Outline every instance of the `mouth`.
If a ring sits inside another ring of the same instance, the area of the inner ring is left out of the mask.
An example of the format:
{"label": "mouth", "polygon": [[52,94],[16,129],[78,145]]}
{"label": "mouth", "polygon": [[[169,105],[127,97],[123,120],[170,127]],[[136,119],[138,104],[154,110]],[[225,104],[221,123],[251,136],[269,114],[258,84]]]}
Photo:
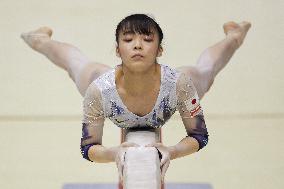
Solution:
{"label": "mouth", "polygon": [[131,57],[132,58],[143,58],[144,56],[140,54],[136,54]]}

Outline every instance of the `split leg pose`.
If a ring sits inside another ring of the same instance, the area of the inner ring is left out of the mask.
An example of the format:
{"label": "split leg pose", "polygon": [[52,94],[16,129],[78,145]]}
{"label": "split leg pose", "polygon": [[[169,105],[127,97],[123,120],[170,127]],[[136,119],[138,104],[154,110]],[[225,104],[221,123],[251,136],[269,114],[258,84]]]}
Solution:
{"label": "split leg pose", "polygon": [[[72,45],[65,43],[56,41],[51,39],[52,31],[49,27],[42,27],[37,30],[22,34],[21,37],[31,48],[47,57],[51,62],[67,71],[72,80],[74,81],[81,95],[84,96],[89,84],[95,79],[112,68],[110,66],[99,63],[95,63],[88,58],[77,48]],[[195,86],[200,99],[202,99],[204,95],[210,88],[216,76],[227,64],[235,52],[242,44],[251,25],[249,22],[244,22],[238,23],[232,22],[228,22],[223,25],[224,32],[226,36],[224,39],[203,51],[198,60],[196,65],[192,66],[186,66],[178,67],[177,69],[188,74],[191,78]]]}
{"label": "split leg pose", "polygon": [[[82,96],[84,96],[88,87],[92,81],[112,68],[105,65],[97,63],[93,63],[75,47],[68,44],[55,41],[51,39],[52,31],[48,27],[44,27],[37,30],[22,35],[22,37],[30,47],[49,58],[53,63],[66,70],[76,85]],[[232,22],[224,24],[224,31],[227,37],[211,47],[207,48],[201,55],[195,66],[185,66],[176,68],[184,73],[185,79],[191,78],[195,86],[191,88],[191,92],[197,92],[200,100],[210,88],[216,76],[226,65],[235,52],[242,43],[250,26],[249,22],[243,22],[239,24]],[[189,148],[189,144],[182,141],[177,145],[186,146],[187,148],[178,148],[184,150],[177,151],[177,155],[173,153],[173,159],[192,153],[207,144],[207,140],[198,137],[208,137],[202,112],[195,118],[187,116],[183,113],[183,122],[188,131],[188,135],[194,136],[189,138],[185,139],[195,148]],[[162,51],[162,47],[154,45],[160,45],[161,40],[159,41],[154,37],[150,40],[149,34],[144,35],[142,40],[141,34],[135,33],[135,29],[132,33],[134,37],[129,42],[127,38],[121,39],[122,46],[118,46],[125,57],[131,52],[138,49],[143,50],[142,43],[145,45],[150,61],[144,61],[143,55],[135,55],[137,59],[142,59],[144,62],[143,66],[147,64],[155,64],[156,62],[153,58],[160,56]],[[83,126],[84,142],[80,146],[85,149],[82,154],[84,158],[89,159],[89,149],[101,149],[102,126],[99,122],[84,122]],[[188,95],[190,90],[178,93],[185,96],[179,96],[179,102],[188,103],[189,101],[193,104],[197,103],[195,96],[192,102]],[[100,156],[99,150],[95,159],[94,153],[90,153],[92,159],[103,162],[110,161],[109,154],[105,154],[104,159],[97,158]],[[93,100],[88,108],[91,108],[91,114],[84,114],[88,117],[95,117],[98,121],[100,113],[94,114],[98,109],[93,109]],[[186,111],[190,110],[190,115],[200,109],[192,109],[191,105],[186,104]],[[202,130],[202,134],[191,131],[191,129],[195,127]],[[85,141],[92,139],[100,143],[89,144]],[[94,131],[93,136],[89,135],[89,130],[84,130],[88,128]],[[163,166],[163,176],[168,165],[169,161],[167,161],[167,166]],[[164,161],[169,158],[169,154],[165,154]],[[150,124],[159,124],[156,119]],[[153,31],[153,37],[157,35],[158,31]],[[161,113],[169,115],[170,112],[163,111]],[[95,95],[93,91],[89,91],[89,95]],[[169,153],[172,148],[162,147],[167,149]],[[130,61],[126,58],[126,64],[130,64]],[[99,127],[87,127],[93,124]],[[187,81],[188,87],[193,85],[189,85],[190,81]],[[153,49],[158,51],[155,55]],[[129,82],[128,87],[133,87]],[[197,138],[198,146],[194,138]],[[141,86],[144,84],[140,79]],[[131,74],[127,73],[129,79]],[[108,117],[114,116],[116,114],[112,114]],[[145,90],[140,94],[145,94]],[[163,116],[160,120],[165,120]],[[123,34],[127,33],[126,29]],[[140,17],[140,15],[132,15]],[[142,115],[144,115],[142,110]]]}
{"label": "split leg pose", "polygon": [[66,70],[70,77],[75,83],[80,94],[84,97],[86,90],[91,82],[99,76],[110,69],[112,68],[103,64],[93,62],[78,49],[74,46],[69,44],[51,39],[52,34],[52,30],[47,27],[42,27],[37,30],[22,34],[21,36],[24,41],[34,50],[44,55],[53,63],[63,69]]}
{"label": "split leg pose", "polygon": [[200,99],[202,99],[205,94],[211,87],[215,78],[220,71],[225,67],[235,52],[242,44],[248,31],[251,26],[252,25],[248,22],[245,21],[238,24],[234,22],[228,22],[223,25],[224,33],[227,35],[224,39],[203,51],[198,60],[196,65],[192,66],[184,66],[177,68],[181,71],[187,73],[191,78],[195,86]]}

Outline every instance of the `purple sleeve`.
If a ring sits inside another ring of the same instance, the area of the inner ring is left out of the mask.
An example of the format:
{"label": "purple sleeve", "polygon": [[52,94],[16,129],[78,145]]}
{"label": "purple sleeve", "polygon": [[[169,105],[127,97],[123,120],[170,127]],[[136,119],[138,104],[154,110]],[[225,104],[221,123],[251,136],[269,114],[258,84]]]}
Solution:
{"label": "purple sleeve", "polygon": [[194,128],[187,131],[189,137],[193,137],[194,138],[198,141],[199,145],[199,147],[198,151],[207,145],[209,138],[207,137],[209,137],[208,133],[204,119],[204,118],[203,114],[198,114],[200,115],[197,115],[193,118],[191,118],[196,120],[194,121],[196,124]]}

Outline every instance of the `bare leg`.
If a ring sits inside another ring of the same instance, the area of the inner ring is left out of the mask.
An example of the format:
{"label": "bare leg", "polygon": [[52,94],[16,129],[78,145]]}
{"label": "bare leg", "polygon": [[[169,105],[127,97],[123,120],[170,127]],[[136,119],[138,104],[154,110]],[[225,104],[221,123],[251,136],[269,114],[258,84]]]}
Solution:
{"label": "bare leg", "polygon": [[177,68],[179,70],[189,75],[191,78],[195,86],[200,99],[202,99],[204,95],[210,88],[217,74],[224,68],[231,58],[235,52],[240,46],[242,44],[245,37],[251,25],[251,24],[247,22],[243,22],[239,24],[233,22],[229,22],[224,24],[223,28],[226,35],[226,38],[214,45],[208,48],[204,51],[199,58],[196,66],[185,66]]}
{"label": "bare leg", "polygon": [[52,62],[56,65],[67,71],[72,80],[74,81],[78,89],[82,96],[84,96],[86,90],[90,83],[97,77],[112,68],[108,66],[103,64],[95,63],[91,62],[80,50],[73,46],[69,44],[56,41],[51,39],[52,31],[49,27],[42,27],[37,30],[22,34],[21,36],[24,41],[33,49],[38,52],[44,55]]}

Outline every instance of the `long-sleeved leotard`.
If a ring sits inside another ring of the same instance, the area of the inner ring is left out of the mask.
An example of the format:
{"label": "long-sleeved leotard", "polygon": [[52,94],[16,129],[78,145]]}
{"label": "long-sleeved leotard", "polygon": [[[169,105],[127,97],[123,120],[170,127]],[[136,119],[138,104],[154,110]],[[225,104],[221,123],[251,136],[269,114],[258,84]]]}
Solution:
{"label": "long-sleeved leotard", "polygon": [[91,83],[86,92],[83,103],[84,111],[81,145],[81,150],[83,157],[89,160],[88,155],[88,150],[92,145],[101,144],[102,142],[103,127],[105,118],[109,118],[115,125],[124,129],[144,127],[153,128],[159,128],[163,126],[175,112],[177,110],[178,110],[182,119],[187,132],[187,135],[196,139],[199,144],[199,150],[207,144],[208,140],[208,134],[198,96],[195,88],[190,78],[184,74],[161,63],[161,85],[157,100],[151,112],[143,116],[139,116],[129,111],[122,101],[116,89],[115,80],[115,68],[102,75]]}

